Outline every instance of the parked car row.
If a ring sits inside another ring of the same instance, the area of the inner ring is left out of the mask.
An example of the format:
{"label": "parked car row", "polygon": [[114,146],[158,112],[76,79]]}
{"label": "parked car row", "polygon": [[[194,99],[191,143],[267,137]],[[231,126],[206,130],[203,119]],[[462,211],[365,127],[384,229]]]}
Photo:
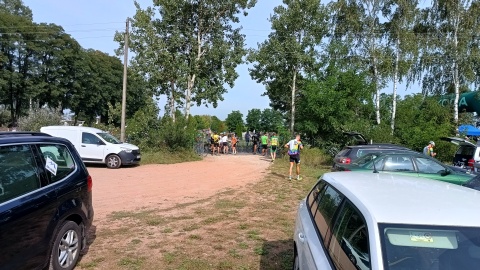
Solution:
{"label": "parked car row", "polygon": [[480,201],[480,192],[461,186],[429,179],[392,174],[377,174],[369,172],[334,172],[323,175],[299,206],[294,233],[294,269],[388,269],[392,270],[415,269],[423,270],[442,269],[456,269],[469,270],[478,269],[480,262],[480,217],[477,212]]}
{"label": "parked car row", "polygon": [[[480,218],[477,213],[480,200],[480,176],[472,175],[471,168],[478,160],[470,161],[470,167],[462,166],[467,169],[443,164],[437,160],[404,147],[390,144],[370,144],[362,143],[362,136],[353,133],[360,145],[345,147],[334,159],[333,172],[324,174],[305,198],[299,203],[294,234],[294,258],[293,269],[375,269],[408,270],[413,269],[424,270],[457,269],[468,270],[479,269],[480,261]],[[459,144],[459,148],[453,160],[467,160],[478,156],[477,146],[465,141]]]}

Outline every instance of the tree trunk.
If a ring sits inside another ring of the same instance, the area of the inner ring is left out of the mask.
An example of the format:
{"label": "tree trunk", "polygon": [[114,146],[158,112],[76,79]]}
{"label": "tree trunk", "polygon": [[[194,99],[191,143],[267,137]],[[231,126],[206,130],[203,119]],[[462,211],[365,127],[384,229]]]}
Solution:
{"label": "tree trunk", "polygon": [[454,122],[458,124],[458,116],[459,112],[458,109],[459,97],[459,93],[458,62],[458,49],[457,51],[458,45],[458,29],[459,19],[458,17],[455,23],[454,34],[453,39],[454,37],[454,50],[453,77],[455,93],[454,106]]}
{"label": "tree trunk", "polygon": [[175,85],[174,81],[171,81],[171,91],[169,99],[169,111],[170,117],[171,117],[173,122],[177,121],[176,120],[176,116],[175,101]]}
{"label": "tree trunk", "polygon": [[377,84],[378,82],[378,73],[376,59],[374,55],[373,57],[373,84],[375,88],[375,94],[376,92],[375,99],[375,105],[376,115],[376,119],[378,126],[381,122],[380,107],[380,90]]}
{"label": "tree trunk", "polygon": [[294,135],[295,129],[294,131],[295,119],[295,105],[296,87],[296,83],[297,71],[295,67],[292,81],[291,92],[291,115],[290,130],[292,135]]}
{"label": "tree trunk", "polygon": [[395,126],[396,108],[397,90],[397,89],[399,78],[399,70],[400,50],[400,40],[397,36],[396,45],[396,55],[394,71],[393,86],[393,97],[392,104],[391,125],[391,135],[393,135],[394,134]]}
{"label": "tree trunk", "polygon": [[188,120],[190,114],[191,102],[191,97],[192,91],[195,81],[195,74],[189,76],[187,86],[185,97],[185,118]]}

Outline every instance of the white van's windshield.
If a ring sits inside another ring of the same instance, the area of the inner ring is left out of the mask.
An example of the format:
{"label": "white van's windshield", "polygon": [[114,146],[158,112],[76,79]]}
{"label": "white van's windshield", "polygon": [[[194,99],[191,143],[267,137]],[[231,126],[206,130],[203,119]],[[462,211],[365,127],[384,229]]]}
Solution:
{"label": "white van's windshield", "polygon": [[422,270],[439,269],[477,269],[480,264],[480,228],[462,227],[448,227],[387,224],[380,224],[382,242],[384,258],[384,269],[418,269]]}
{"label": "white van's windshield", "polygon": [[108,133],[97,133],[98,137],[99,136],[106,141],[113,144],[122,144],[122,142],[112,135]]}

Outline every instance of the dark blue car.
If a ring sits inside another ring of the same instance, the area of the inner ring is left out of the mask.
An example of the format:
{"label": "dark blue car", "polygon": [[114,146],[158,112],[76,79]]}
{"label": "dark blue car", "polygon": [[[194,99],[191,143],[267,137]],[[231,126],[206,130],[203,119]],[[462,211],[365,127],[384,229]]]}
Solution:
{"label": "dark blue car", "polygon": [[94,213],[92,205],[92,179],[74,147],[69,141],[40,133],[0,133],[0,269],[41,269],[48,266],[54,269],[73,269],[82,251],[87,245],[87,233],[92,223]]}

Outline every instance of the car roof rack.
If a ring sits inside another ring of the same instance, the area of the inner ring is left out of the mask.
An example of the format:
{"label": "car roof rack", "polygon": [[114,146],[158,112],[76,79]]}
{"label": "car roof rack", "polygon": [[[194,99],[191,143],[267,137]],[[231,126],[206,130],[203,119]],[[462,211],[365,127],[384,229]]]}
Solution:
{"label": "car roof rack", "polygon": [[53,137],[50,135],[45,133],[39,132],[0,132],[0,137],[13,137],[30,136],[36,136],[49,137]]}

